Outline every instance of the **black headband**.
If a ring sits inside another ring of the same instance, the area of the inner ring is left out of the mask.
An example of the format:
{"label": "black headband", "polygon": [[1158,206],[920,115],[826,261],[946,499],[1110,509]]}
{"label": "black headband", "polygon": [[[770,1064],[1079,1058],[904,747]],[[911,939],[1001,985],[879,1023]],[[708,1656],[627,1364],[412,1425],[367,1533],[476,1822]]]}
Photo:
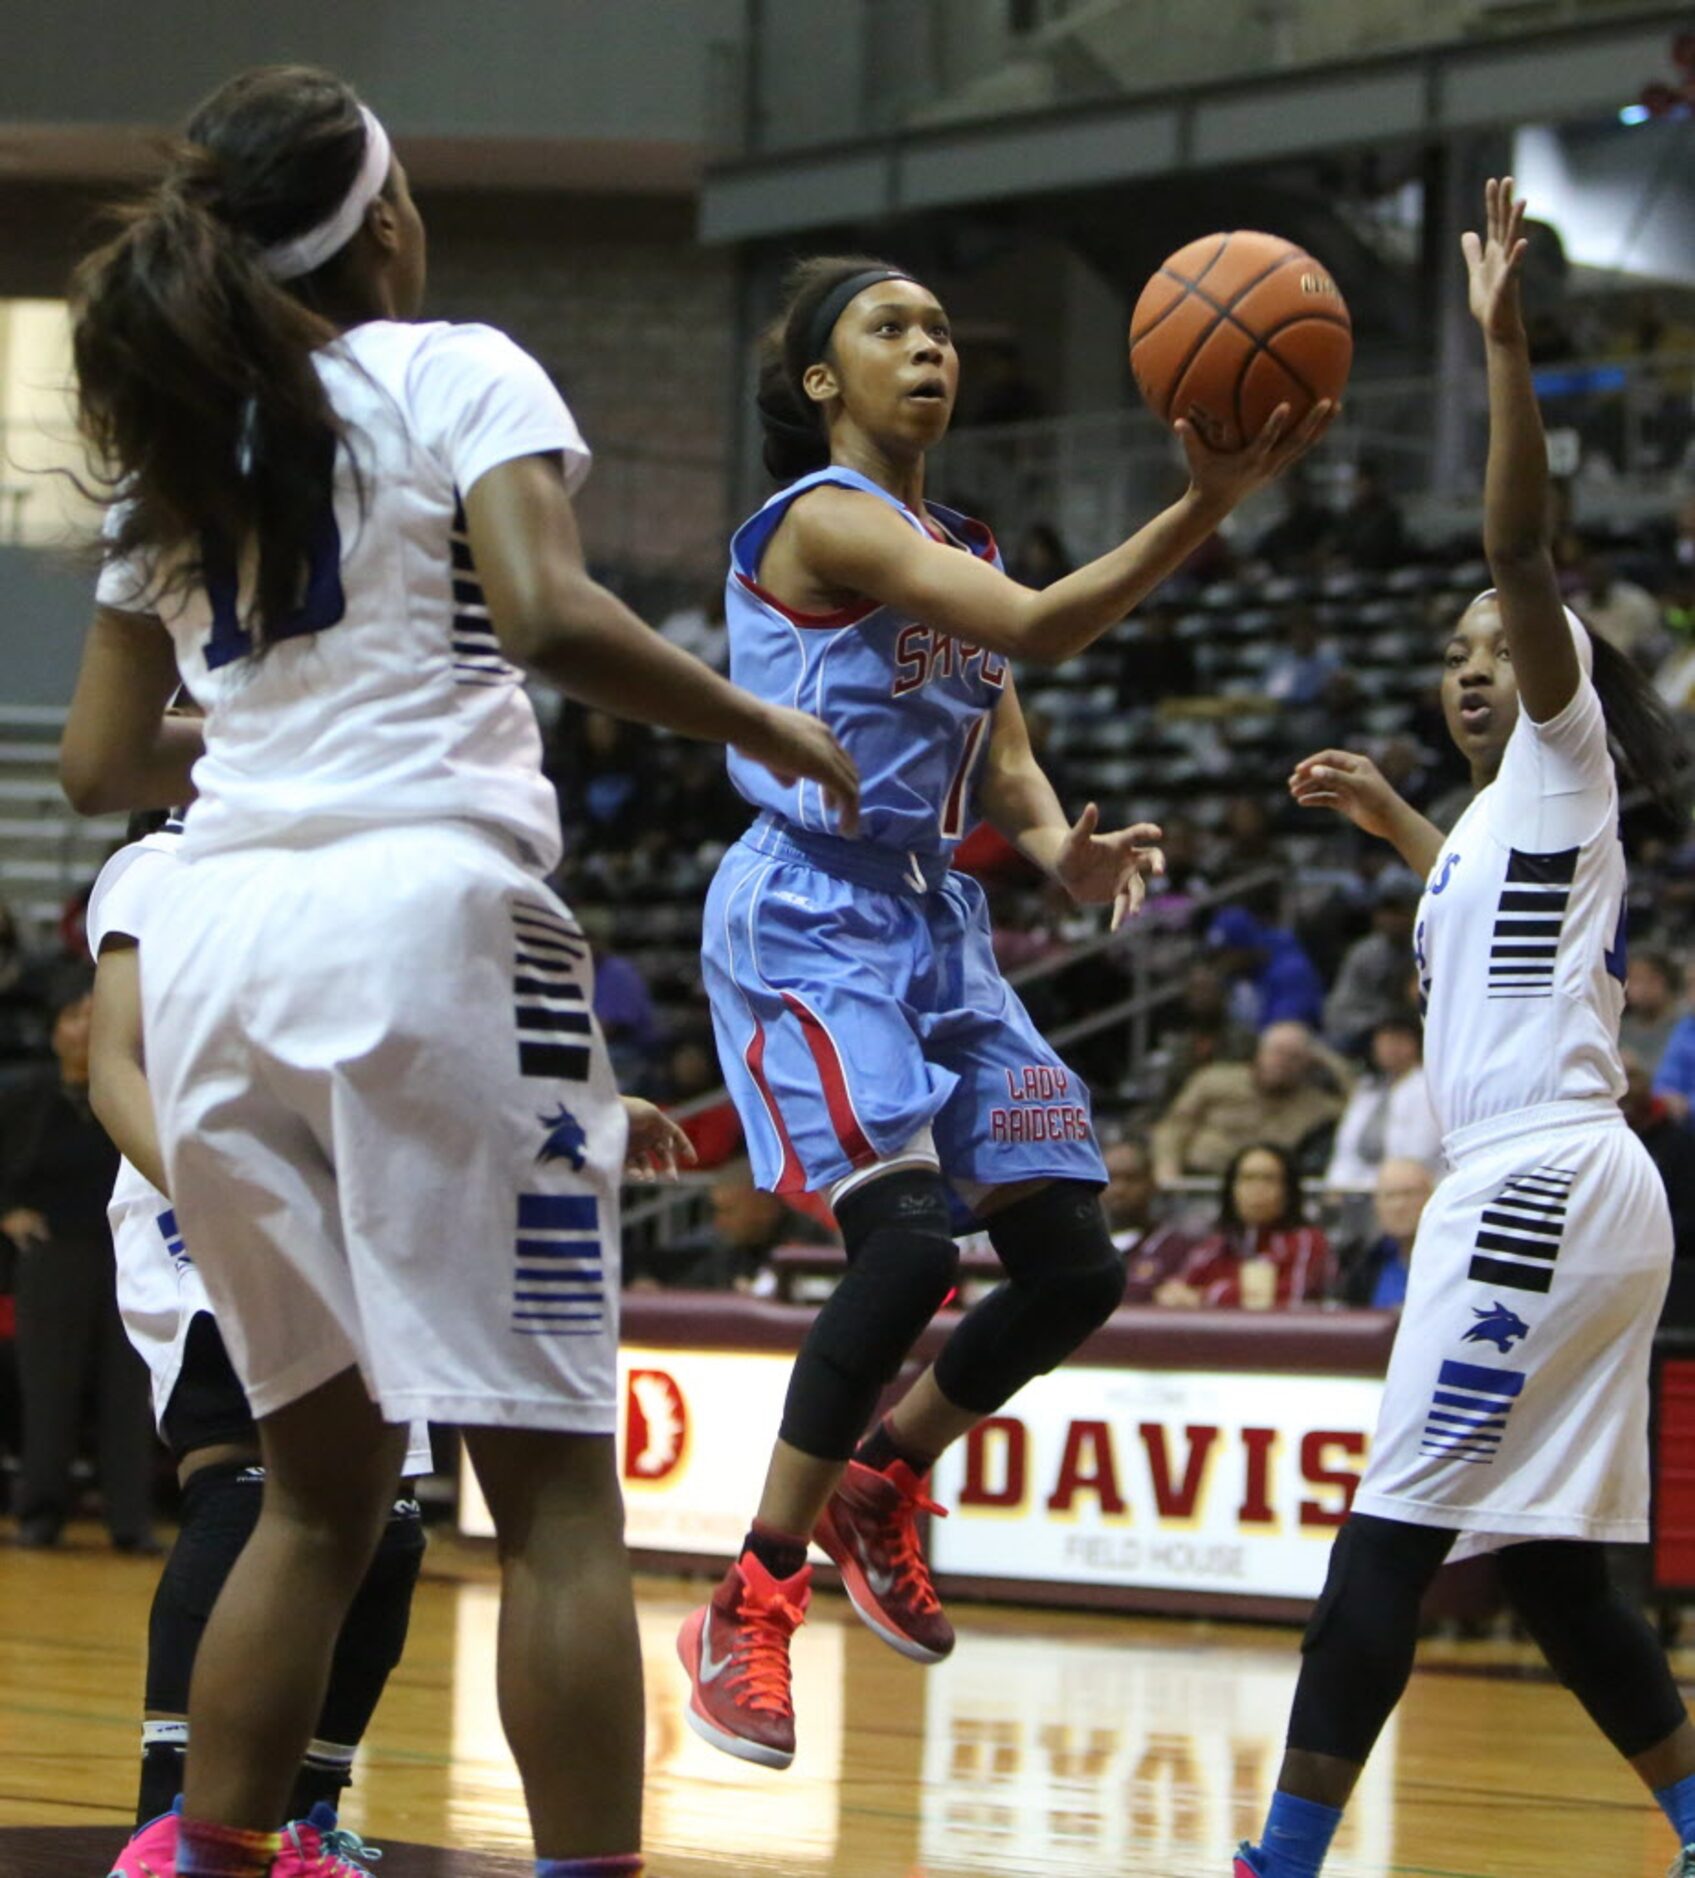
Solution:
{"label": "black headband", "polygon": [[815,310],[807,328],[803,364],[808,365],[821,359],[837,322],[851,301],[870,286],[887,281],[910,280],[910,276],[894,269],[870,268],[851,275],[834,287]]}

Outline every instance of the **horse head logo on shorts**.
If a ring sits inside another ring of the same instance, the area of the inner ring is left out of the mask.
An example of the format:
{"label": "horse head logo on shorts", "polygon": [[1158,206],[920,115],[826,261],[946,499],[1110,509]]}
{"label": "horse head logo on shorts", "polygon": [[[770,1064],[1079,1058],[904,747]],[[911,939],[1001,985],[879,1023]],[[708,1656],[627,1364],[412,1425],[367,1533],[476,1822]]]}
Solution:
{"label": "horse head logo on shorts", "polygon": [[573,1171],[581,1171],[586,1161],[587,1135],[581,1124],[562,1103],[556,1114],[537,1118],[548,1133],[536,1159],[544,1164],[559,1160],[569,1160]]}
{"label": "horse head logo on shorts", "polygon": [[1473,1307],[1473,1314],[1479,1321],[1464,1333],[1463,1341],[1491,1343],[1502,1354],[1509,1354],[1515,1343],[1528,1337],[1531,1327],[1509,1308],[1497,1301],[1487,1308]]}

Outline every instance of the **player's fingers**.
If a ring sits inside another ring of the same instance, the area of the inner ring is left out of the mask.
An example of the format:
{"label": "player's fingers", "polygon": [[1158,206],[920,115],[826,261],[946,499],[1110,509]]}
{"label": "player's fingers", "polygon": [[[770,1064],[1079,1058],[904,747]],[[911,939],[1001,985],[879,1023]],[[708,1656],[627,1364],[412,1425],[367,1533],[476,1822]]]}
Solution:
{"label": "player's fingers", "polygon": [[1097,803],[1091,801],[1086,804],[1069,831],[1067,839],[1070,844],[1079,845],[1086,842],[1092,838],[1099,823],[1099,811]]}
{"label": "player's fingers", "polygon": [[1267,419],[1253,445],[1256,454],[1263,458],[1268,458],[1274,453],[1292,415],[1292,407],[1286,402],[1278,405]]}
{"label": "player's fingers", "polygon": [[1474,270],[1482,264],[1482,243],[1478,233],[1468,230],[1461,234],[1462,254],[1469,269]]}

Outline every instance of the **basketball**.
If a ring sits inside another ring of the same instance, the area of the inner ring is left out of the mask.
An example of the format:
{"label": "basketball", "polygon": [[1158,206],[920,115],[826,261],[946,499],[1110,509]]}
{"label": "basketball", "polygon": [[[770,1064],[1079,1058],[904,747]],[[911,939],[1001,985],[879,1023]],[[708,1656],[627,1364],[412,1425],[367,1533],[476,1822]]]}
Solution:
{"label": "basketball", "polygon": [[1318,401],[1339,399],[1349,374],[1353,349],[1351,320],[1346,303],[1326,269],[1298,246],[1263,232],[1240,231],[1204,236],[1174,253],[1147,283],[1133,311],[1129,351],[1131,370],[1144,400],[1167,425],[1186,417],[1212,449],[1234,450],[1253,439],[1279,404],[1287,402],[1297,424]]}

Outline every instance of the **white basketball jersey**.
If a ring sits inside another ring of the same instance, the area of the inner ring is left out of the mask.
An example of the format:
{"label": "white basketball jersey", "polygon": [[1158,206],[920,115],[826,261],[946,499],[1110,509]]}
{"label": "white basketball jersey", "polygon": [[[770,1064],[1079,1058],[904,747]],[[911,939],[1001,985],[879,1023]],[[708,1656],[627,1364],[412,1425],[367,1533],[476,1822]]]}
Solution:
{"label": "white basketball jersey", "polygon": [[1616,781],[1600,699],[1587,676],[1564,712],[1536,726],[1521,709],[1495,782],[1480,792],[1443,845],[1419,906],[1415,944],[1425,1021],[1425,1064],[1433,1110],[1444,1135],[1484,1120],[1551,1101],[1622,1096],[1625,1082],[1617,1044],[1625,967],[1625,862],[1619,834]]}
{"label": "white basketball jersey", "polygon": [[[107,1211],[116,1262],[116,1292],[127,1337],[149,1368],[154,1419],[160,1427],[181,1372],[189,1329],[197,1313],[213,1314],[210,1299],[167,1197],[127,1160],[122,1158]],[[91,892],[85,920],[89,947],[97,961],[106,939],[120,935],[142,945],[148,922],[158,918],[183,846],[184,824],[174,818],[163,829],[121,849],[107,861]],[[402,1475],[409,1480],[429,1473],[433,1466],[427,1423],[412,1422]]]}
{"label": "white basketball jersey", "polygon": [[502,333],[485,326],[374,321],[354,328],[318,354],[319,371],[348,436],[337,457],[334,500],[322,516],[302,604],[256,658],[244,626],[244,576],[209,548],[205,583],[175,592],[139,564],[109,563],[96,596],[106,606],[157,613],[172,634],[184,683],[207,713],[205,755],[194,770],[197,797],[184,856],[236,846],[320,839],[346,826],[447,819],[489,823],[515,836],[544,872],[557,864],[561,846],[555,793],[542,774],[539,730],[519,672],[501,657],[467,539],[462,497],[486,471],[522,455],[562,453],[571,489],[586,476],[590,455],[572,416],[541,367]]}
{"label": "white basketball jersey", "polygon": [[[108,1209],[115,1254],[118,1304],[128,1338],[149,1367],[156,1421],[162,1417],[181,1368],[184,1346],[194,1314],[212,1310],[199,1274],[186,1251],[169,1200],[126,1159],[122,1159]],[[88,901],[86,925],[89,948],[97,960],[105,940],[118,934],[140,944],[145,922],[176,865],[182,825],[176,823],[120,850],[104,866]]]}

